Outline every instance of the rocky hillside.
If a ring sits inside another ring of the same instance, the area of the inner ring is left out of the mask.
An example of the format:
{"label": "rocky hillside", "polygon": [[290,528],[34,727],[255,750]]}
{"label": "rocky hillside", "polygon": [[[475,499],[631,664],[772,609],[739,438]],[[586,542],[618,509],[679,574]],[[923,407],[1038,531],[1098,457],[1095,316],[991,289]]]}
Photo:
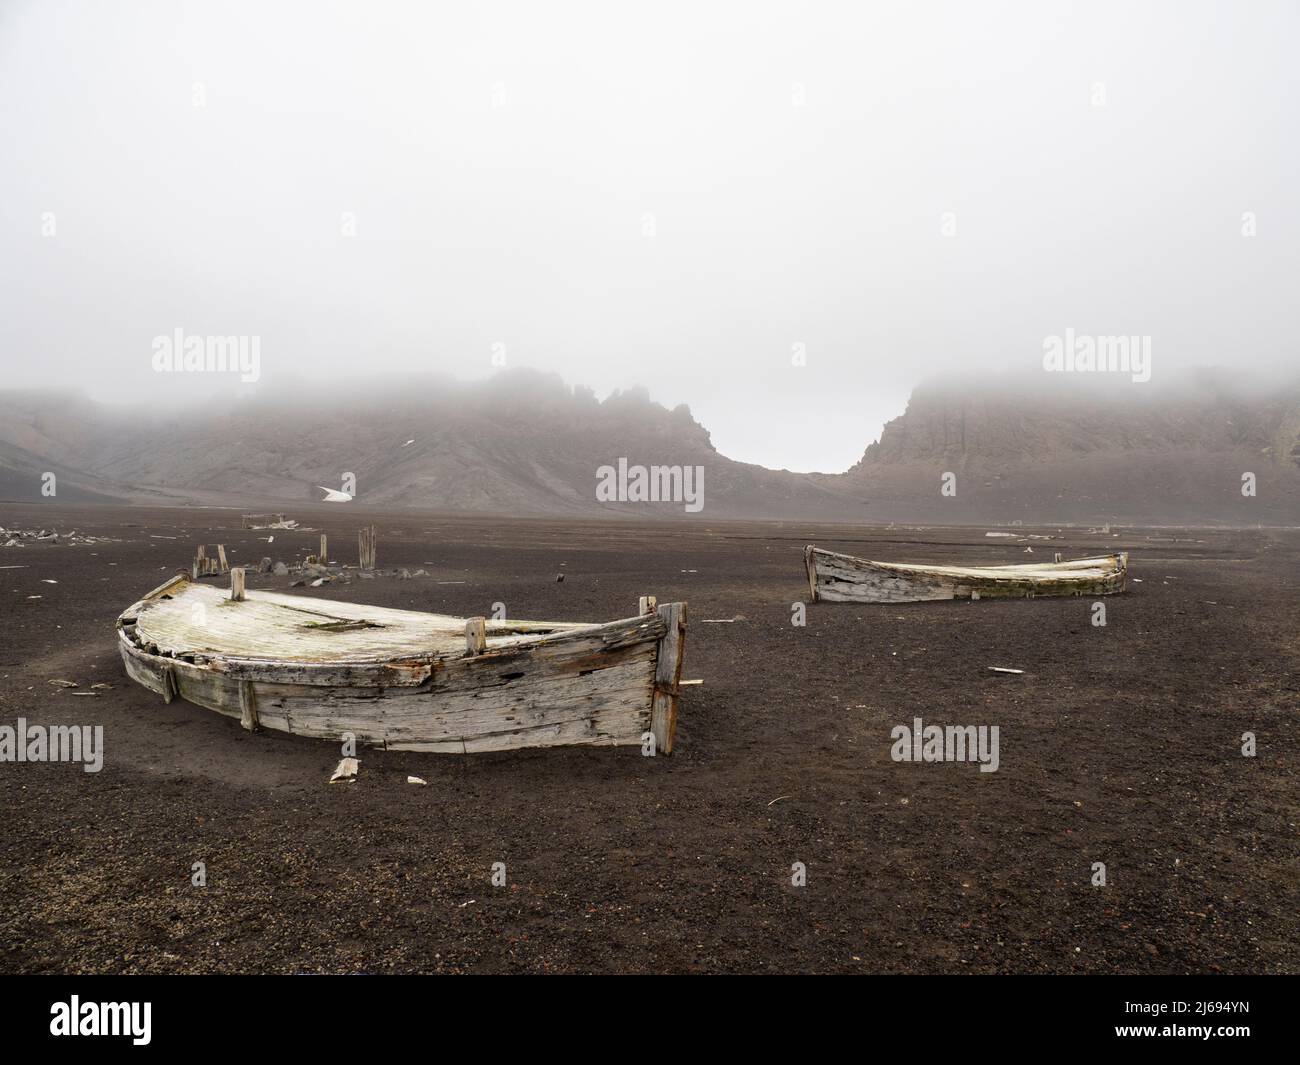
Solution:
{"label": "rocky hillside", "polygon": [[618,464],[704,466],[704,516],[856,517],[857,511],[817,477],[774,471],[721,457],[685,405],[669,411],[638,388],[598,401],[589,389],[568,387],[556,376],[516,370],[486,382],[468,383],[433,376],[386,383],[377,390],[298,390],[290,404],[254,399],[235,407],[130,414],[48,394],[0,395],[0,461],[0,495],[28,500],[39,497],[39,470],[60,469],[59,489],[131,500],[284,505],[322,499],[317,486],[342,487],[344,474],[354,474],[358,503],[521,514],[622,512],[659,517],[687,517],[683,503],[601,503],[596,497],[597,467]]}
{"label": "rocky hillside", "polygon": [[[856,465],[836,481],[851,483],[866,497],[868,513],[930,521],[1108,521],[1269,523],[1300,524],[1300,381],[1265,389],[1261,382],[1241,387],[1227,373],[1197,373],[1165,386],[1062,375],[1030,385],[1008,381],[935,383],[916,390],[904,414],[890,422]],[[942,495],[943,473],[955,474],[955,495]],[[1242,495],[1244,473],[1255,474],[1255,496]]]}
{"label": "rocky hillside", "polygon": [[[668,411],[639,388],[598,401],[588,389],[568,387],[557,377],[518,370],[481,383],[423,377],[364,388],[299,389],[290,399],[249,398],[240,404],[133,413],[60,393],[0,393],[0,499],[39,500],[43,472],[56,473],[59,498],[291,507],[323,496],[316,486],[342,487],[344,474],[355,475],[358,503],[511,514],[623,514],[690,519],[681,503],[602,502],[596,497],[597,467],[618,464],[704,466],[704,517],[967,523],[1058,522],[1300,524],[1300,383],[1247,390],[1223,375],[1199,375],[1171,385],[1092,382],[1069,374],[1028,384],[990,378],[924,385],[853,468],[842,474],[796,474],[740,463],[719,454],[685,405]],[[1242,496],[1244,473],[1255,474],[1256,496]],[[952,474],[955,494],[943,495],[944,474]]]}

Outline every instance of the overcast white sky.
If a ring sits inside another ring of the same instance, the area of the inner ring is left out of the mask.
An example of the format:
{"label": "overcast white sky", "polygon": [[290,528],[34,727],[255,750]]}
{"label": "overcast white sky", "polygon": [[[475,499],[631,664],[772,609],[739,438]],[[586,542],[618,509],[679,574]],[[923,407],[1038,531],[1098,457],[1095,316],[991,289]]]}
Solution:
{"label": "overcast white sky", "polygon": [[[545,368],[599,392],[642,383],[665,405],[687,402],[725,455],[776,467],[840,471],[856,460],[922,376],[1041,364],[1043,337],[1065,331],[1151,335],[1154,376],[1177,364],[1283,365],[1297,362],[1294,305],[1300,286],[1299,5],[1293,2],[723,3],[112,3],[0,0],[0,387],[76,384],[105,399],[195,394],[195,378],[151,372],[152,337],[172,331],[261,336],[264,391],[307,371],[337,378],[424,366],[474,378],[491,373],[493,344],[503,344],[509,365]],[[1256,213],[1258,236],[1242,237],[1242,213]],[[807,365],[791,366],[793,345],[803,344]],[[344,213],[355,215],[356,236],[341,233]]]}

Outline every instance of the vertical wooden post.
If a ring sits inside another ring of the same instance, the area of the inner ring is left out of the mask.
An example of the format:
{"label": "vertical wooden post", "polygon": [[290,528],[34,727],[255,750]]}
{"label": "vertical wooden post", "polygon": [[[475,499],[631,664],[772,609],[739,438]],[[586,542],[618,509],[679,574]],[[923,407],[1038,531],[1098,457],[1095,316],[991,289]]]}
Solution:
{"label": "vertical wooden post", "polygon": [[245,569],[241,567],[237,567],[230,570],[231,586],[231,601],[238,602],[245,601]]}
{"label": "vertical wooden post", "polygon": [[1057,551],[1054,555],[1054,563],[1062,563],[1062,553]]}
{"label": "vertical wooden post", "polygon": [[638,616],[643,616],[655,613],[657,606],[657,600],[655,596],[640,596],[638,603]]}
{"label": "vertical wooden post", "polygon": [[217,544],[218,560],[218,572],[223,574],[228,572],[229,568],[224,549],[224,545]]}
{"label": "vertical wooden post", "polygon": [[241,713],[241,726],[249,732],[256,730],[259,725],[259,719],[254,688],[252,680],[240,680],[239,685],[239,693]]}
{"label": "vertical wooden post", "polygon": [[658,644],[650,729],[655,738],[656,752],[670,754],[674,740],[686,625],[686,603],[672,603],[657,607],[656,613],[665,621],[667,631]]}
{"label": "vertical wooden post", "polygon": [[814,555],[815,547],[812,545],[807,545],[805,549],[805,563],[810,589],[811,598],[814,603],[818,600],[816,564]]}
{"label": "vertical wooden post", "polygon": [[328,559],[327,534],[322,533],[320,536],[320,545],[318,557],[318,562],[323,565],[327,563]]}
{"label": "vertical wooden post", "polygon": [[376,561],[377,535],[376,527],[372,525],[359,530],[359,565],[362,570],[374,570]]}
{"label": "vertical wooden post", "polygon": [[486,620],[483,616],[467,619],[465,630],[467,650],[467,654],[471,656],[483,653],[486,649]]}

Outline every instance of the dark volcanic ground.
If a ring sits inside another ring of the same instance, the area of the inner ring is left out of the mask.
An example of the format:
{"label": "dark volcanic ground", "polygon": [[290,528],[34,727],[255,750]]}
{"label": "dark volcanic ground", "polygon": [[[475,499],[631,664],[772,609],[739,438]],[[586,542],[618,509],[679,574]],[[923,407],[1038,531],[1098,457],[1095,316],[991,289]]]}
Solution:
{"label": "dark volcanic ground", "polygon": [[[224,543],[235,565],[314,552],[316,533],[240,531],[237,511],[0,504],[0,526],[75,528],[121,542],[1,549],[1,581],[0,720],[104,725],[107,763],[98,775],[72,765],[0,764],[0,967],[23,972],[663,972],[1300,972],[1299,810],[1300,533],[1118,529],[1118,538],[1068,530],[1033,544],[1035,560],[1122,547],[1133,551],[1131,594],[1107,600],[1108,626],[1092,627],[1088,599],[897,605],[809,605],[807,627],[791,626],[791,605],[807,596],[801,553],[806,542],[887,560],[1025,562],[1024,546],[971,530],[706,523],[651,525],[380,515],[379,565],[428,569],[431,577],[339,583],[302,594],[477,616],[503,600],[511,617],[597,621],[632,615],[639,594],[690,601],[685,676],[706,679],[682,698],[676,753],[645,759],[637,749],[559,749],[457,757],[362,750],[359,783],[328,786],[338,747],[272,733],[244,734],[237,722],[180,701],[169,706],[125,678],[115,647],[115,615],[189,561],[195,542]],[[1000,725],[1001,769],[984,775],[973,765],[893,763],[889,730],[917,715],[928,723]],[[355,562],[355,529],[370,515],[351,507],[293,514],[330,532],[334,558]],[[114,684],[98,698],[74,697],[48,681]],[[250,587],[285,589],[292,579],[250,576]],[[1244,731],[1258,735],[1258,757],[1240,755]],[[791,887],[791,863],[806,863],[807,887]],[[206,863],[208,887],[189,886],[195,861]],[[506,862],[508,886],[490,885],[492,863]],[[1109,886],[1091,886],[1092,863],[1106,863]],[[1021,677],[989,673],[991,665],[1025,669]]]}

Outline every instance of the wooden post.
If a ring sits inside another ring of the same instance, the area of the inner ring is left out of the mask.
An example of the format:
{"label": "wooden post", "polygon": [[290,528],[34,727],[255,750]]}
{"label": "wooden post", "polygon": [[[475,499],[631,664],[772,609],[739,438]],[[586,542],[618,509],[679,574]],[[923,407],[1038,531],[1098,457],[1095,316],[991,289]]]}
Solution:
{"label": "wooden post", "polygon": [[320,545],[318,557],[318,562],[323,565],[327,563],[328,559],[327,539],[327,535],[322,533],[320,536]]}
{"label": "wooden post", "polygon": [[484,616],[467,619],[465,630],[467,650],[468,655],[473,656],[483,653],[486,649],[486,625]]}
{"label": "wooden post", "polygon": [[1054,563],[1062,563],[1062,555],[1059,551],[1054,554]]}
{"label": "wooden post", "polygon": [[807,545],[805,549],[805,563],[810,589],[811,600],[814,602],[818,601],[816,565],[814,554],[815,548],[813,545]]}
{"label": "wooden post", "polygon": [[372,525],[359,530],[359,565],[362,570],[374,570],[376,560],[377,536],[376,527]]}
{"label": "wooden post", "polygon": [[658,644],[650,729],[655,738],[656,751],[665,754],[671,753],[674,740],[686,624],[686,603],[671,603],[658,607],[656,612],[665,621],[667,631]]}
{"label": "wooden post", "polygon": [[224,549],[224,545],[217,544],[218,560],[218,571],[223,574],[228,572],[229,568]]}
{"label": "wooden post", "polygon": [[252,680],[240,680],[239,685],[239,694],[241,714],[241,725],[248,731],[255,731],[259,725],[259,720],[255,692]]}
{"label": "wooden post", "polygon": [[657,600],[655,596],[640,596],[638,603],[638,616],[643,616],[655,613],[657,606]]}
{"label": "wooden post", "polygon": [[236,602],[241,602],[245,601],[245,570],[241,567],[237,567],[230,570],[231,586],[231,601]]}

